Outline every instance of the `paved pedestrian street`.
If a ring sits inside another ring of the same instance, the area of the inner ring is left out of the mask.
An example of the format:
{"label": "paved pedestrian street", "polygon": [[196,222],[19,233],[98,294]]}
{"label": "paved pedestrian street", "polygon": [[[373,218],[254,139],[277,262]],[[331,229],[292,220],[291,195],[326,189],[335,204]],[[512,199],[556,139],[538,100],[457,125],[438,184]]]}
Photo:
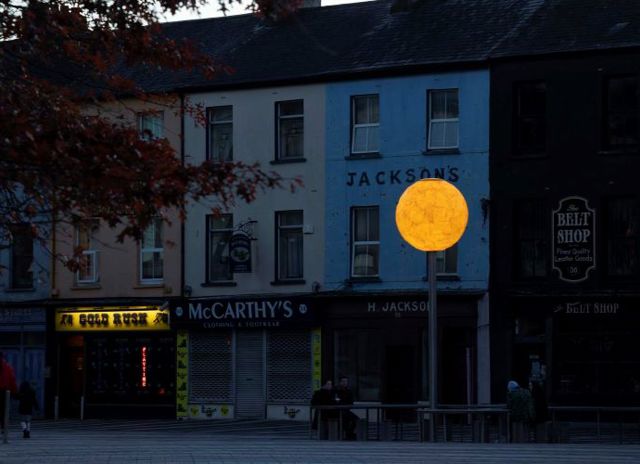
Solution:
{"label": "paved pedestrian street", "polygon": [[34,421],[31,440],[22,439],[18,424],[12,425],[8,444],[0,444],[0,464],[36,463],[40,464],[107,463],[376,463],[580,463],[640,463],[640,445],[626,445],[512,444],[433,443],[404,442],[329,442],[309,439],[306,423],[286,422],[245,421],[240,422],[112,421],[87,420],[83,421]]}

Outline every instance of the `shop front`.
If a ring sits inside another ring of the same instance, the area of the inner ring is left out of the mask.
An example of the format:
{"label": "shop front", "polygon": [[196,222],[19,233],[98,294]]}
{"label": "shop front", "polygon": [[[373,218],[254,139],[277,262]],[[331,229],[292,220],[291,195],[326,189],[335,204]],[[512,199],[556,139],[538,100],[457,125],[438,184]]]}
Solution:
{"label": "shop front", "polygon": [[170,331],[169,309],[153,305],[132,305],[128,306],[96,306],[59,308],[55,310],[55,324],[57,351],[56,391],[59,403],[59,414],[64,417],[79,417],[81,413],[87,418],[119,416],[134,417],[171,417],[175,406],[175,334]]}
{"label": "shop front", "polygon": [[567,296],[563,297],[530,298],[514,299],[513,304],[515,308],[512,371],[521,381],[536,380],[543,382],[551,403],[559,405],[626,406],[640,404],[640,358],[637,354],[637,342],[640,337],[640,299],[622,296],[612,297]]}
{"label": "shop front", "polygon": [[[427,292],[410,294],[356,295],[332,298],[328,303],[324,337],[324,366],[329,378],[338,379],[343,376],[348,376],[356,401],[362,402],[411,404],[429,401],[427,359],[428,313]],[[443,295],[438,297],[438,343],[440,404],[463,404],[476,402],[476,358],[477,348],[476,337],[478,302],[478,296]]]}
{"label": "shop front", "polygon": [[257,298],[189,299],[172,308],[172,324],[177,330],[177,401],[176,414],[178,418],[205,419],[279,419],[308,420],[308,406],[313,390],[320,387],[321,349],[321,334],[317,317],[317,304],[313,297],[279,297]]}

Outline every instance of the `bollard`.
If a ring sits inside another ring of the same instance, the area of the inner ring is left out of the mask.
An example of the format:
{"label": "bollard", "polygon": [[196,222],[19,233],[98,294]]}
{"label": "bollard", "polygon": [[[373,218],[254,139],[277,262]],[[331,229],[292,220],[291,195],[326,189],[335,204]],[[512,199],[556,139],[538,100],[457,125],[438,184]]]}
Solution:
{"label": "bollard", "polygon": [[2,418],[3,424],[3,443],[6,444],[8,443],[9,416],[11,404],[10,401],[10,391],[6,390],[4,394],[5,396],[5,402],[4,417]]}
{"label": "bollard", "polygon": [[83,421],[84,419],[85,400],[84,394],[80,399],[80,420]]}
{"label": "bollard", "polygon": [[54,419],[56,422],[59,418],[59,396],[56,395],[54,399]]}

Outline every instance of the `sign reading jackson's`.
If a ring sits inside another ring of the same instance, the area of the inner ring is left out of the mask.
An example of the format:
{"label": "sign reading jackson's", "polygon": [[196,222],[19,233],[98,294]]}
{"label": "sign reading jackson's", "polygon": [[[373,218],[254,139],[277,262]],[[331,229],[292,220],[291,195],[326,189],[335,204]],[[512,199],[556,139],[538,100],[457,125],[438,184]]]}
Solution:
{"label": "sign reading jackson's", "polygon": [[177,327],[203,328],[207,329],[228,328],[268,328],[291,327],[311,327],[315,325],[315,312],[310,298],[266,298],[246,299],[214,299],[192,300],[186,301],[177,305],[173,308],[172,323]]}
{"label": "sign reading jackson's", "polygon": [[559,271],[559,279],[570,282],[579,282],[587,279],[590,270],[595,268],[596,261],[595,250],[595,211],[588,206],[587,200],[581,197],[573,196],[562,199],[559,203],[559,207],[552,213],[553,234],[552,245],[553,268]]}

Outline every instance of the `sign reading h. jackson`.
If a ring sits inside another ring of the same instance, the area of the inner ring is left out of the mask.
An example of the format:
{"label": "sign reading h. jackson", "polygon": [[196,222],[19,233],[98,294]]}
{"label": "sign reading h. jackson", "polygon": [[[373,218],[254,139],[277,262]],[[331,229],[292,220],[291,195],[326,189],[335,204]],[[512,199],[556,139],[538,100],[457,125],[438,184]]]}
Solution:
{"label": "sign reading h. jackson", "polygon": [[579,282],[587,279],[590,270],[595,268],[596,263],[595,248],[595,211],[588,206],[587,200],[582,197],[572,196],[563,199],[559,202],[559,206],[552,214],[552,248],[553,268],[558,270],[560,279],[569,282]]}
{"label": "sign reading h. jackson", "polygon": [[206,329],[229,328],[269,328],[292,327],[312,327],[316,325],[314,306],[310,298],[301,298],[267,298],[245,299],[200,299],[188,300],[178,304],[172,309],[172,324],[178,328],[202,328]]}

